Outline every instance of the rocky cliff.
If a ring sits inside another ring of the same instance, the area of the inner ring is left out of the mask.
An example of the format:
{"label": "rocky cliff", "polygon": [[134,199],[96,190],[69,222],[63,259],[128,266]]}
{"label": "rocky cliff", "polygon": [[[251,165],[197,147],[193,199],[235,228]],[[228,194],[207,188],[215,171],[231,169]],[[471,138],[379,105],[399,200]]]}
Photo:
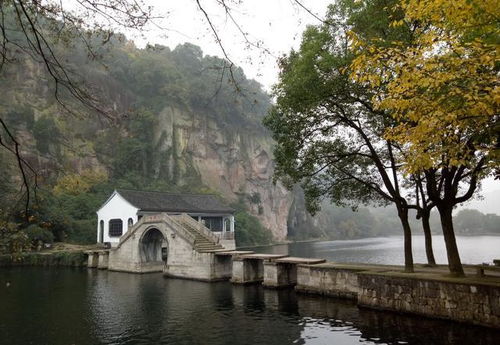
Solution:
{"label": "rocky cliff", "polygon": [[158,123],[154,133],[154,145],[159,148],[162,159],[156,162],[154,169],[157,178],[162,176],[179,184],[184,185],[186,176],[198,175],[206,186],[221,193],[226,199],[233,201],[243,197],[249,206],[250,211],[261,220],[264,226],[271,230],[275,239],[282,240],[287,237],[287,219],[293,195],[278,184],[274,185],[272,181],[273,172],[272,149],[272,141],[265,129],[258,126],[228,126],[210,116],[171,106],[167,106],[158,113]]}
{"label": "rocky cliff", "polygon": [[[288,191],[279,184],[273,184],[273,143],[270,135],[260,122],[270,104],[269,98],[256,82],[246,79],[240,69],[233,71],[242,90],[236,93],[229,80],[219,81],[221,73],[212,71],[213,67],[222,64],[222,60],[203,55],[198,47],[186,44],[171,51],[167,48],[151,50],[139,50],[129,42],[119,43],[112,47],[105,69],[90,60],[77,66],[87,82],[96,86],[107,105],[123,115],[121,122],[111,123],[104,121],[70,98],[67,104],[77,110],[77,116],[69,115],[54,99],[53,86],[43,67],[31,61],[4,70],[2,78],[10,81],[0,86],[1,109],[21,142],[24,155],[40,173],[44,182],[52,181],[69,172],[81,172],[85,170],[107,170],[112,181],[127,181],[129,188],[141,188],[126,174],[133,173],[143,180],[157,182],[163,187],[171,185],[189,188],[190,184],[201,184],[219,193],[230,202],[244,202],[251,214],[255,215],[272,234],[275,240],[285,240],[290,228],[295,235],[312,224],[311,217],[307,216],[300,200],[300,193]],[[81,61],[83,57],[69,54],[66,61]]]}

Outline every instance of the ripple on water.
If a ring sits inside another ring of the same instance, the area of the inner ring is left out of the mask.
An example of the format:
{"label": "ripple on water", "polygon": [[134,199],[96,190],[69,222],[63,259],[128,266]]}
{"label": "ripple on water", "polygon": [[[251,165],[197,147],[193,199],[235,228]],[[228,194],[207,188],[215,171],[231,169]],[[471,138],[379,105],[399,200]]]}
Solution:
{"label": "ripple on water", "polygon": [[[67,269],[49,270],[41,268],[17,268],[1,271],[0,284],[0,344],[18,345],[25,344],[50,345],[141,344],[268,345],[305,344],[309,345],[330,344],[343,345],[360,344],[389,344],[406,343],[412,345],[476,344],[489,345],[498,343],[500,332],[452,323],[357,308],[352,302],[304,295],[296,295],[293,290],[274,291],[257,286],[234,286],[226,282],[213,284],[182,280],[166,279],[157,274],[138,275],[110,272]],[[7,279],[13,283],[7,290],[1,279]],[[54,283],[58,289],[51,289]]]}

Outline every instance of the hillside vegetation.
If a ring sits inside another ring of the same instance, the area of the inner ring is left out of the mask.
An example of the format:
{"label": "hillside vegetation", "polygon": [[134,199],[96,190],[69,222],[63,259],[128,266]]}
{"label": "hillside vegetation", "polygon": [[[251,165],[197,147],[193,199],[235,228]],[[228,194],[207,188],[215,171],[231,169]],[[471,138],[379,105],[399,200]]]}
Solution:
{"label": "hillside vegetation", "polygon": [[[28,222],[25,217],[24,196],[19,190],[21,182],[14,157],[4,151],[0,152],[0,205],[1,209],[3,249],[8,251],[8,238],[16,235],[23,246],[35,245],[39,239],[48,242],[52,240],[85,243],[95,242],[95,212],[115,188],[128,188],[150,190],[223,194],[218,188],[205,183],[184,138],[186,134],[175,122],[170,132],[157,130],[163,125],[161,113],[170,108],[192,118],[197,127],[209,126],[213,123],[224,131],[221,135],[228,136],[237,129],[244,129],[249,135],[265,131],[260,122],[269,105],[269,98],[261,89],[260,84],[246,78],[241,69],[233,67],[231,79],[224,60],[204,55],[199,47],[189,44],[181,45],[172,50],[166,47],[158,46],[140,49],[122,36],[116,35],[105,46],[99,41],[91,42],[100,58],[89,57],[86,47],[70,43],[71,50],[62,45],[55,46],[72,71],[75,79],[92,86],[113,117],[109,118],[80,104],[63,92],[60,96],[64,103],[63,107],[54,96],[55,90],[45,69],[34,60],[21,60],[4,68],[0,78],[0,109],[10,129],[21,143],[22,154],[38,173],[38,189],[33,193]],[[225,200],[237,206],[238,229],[244,235],[239,238],[240,244],[270,243],[271,236],[258,219],[249,213],[246,193],[243,189],[239,197]],[[19,234],[16,229],[31,229]],[[32,243],[22,242],[28,236]]]}

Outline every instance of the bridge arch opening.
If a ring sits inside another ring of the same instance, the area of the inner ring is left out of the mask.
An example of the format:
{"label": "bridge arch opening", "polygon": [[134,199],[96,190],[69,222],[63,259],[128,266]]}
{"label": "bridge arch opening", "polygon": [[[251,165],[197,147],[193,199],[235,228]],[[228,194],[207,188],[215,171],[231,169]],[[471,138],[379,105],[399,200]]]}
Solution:
{"label": "bridge arch opening", "polygon": [[161,231],[155,228],[152,228],[147,230],[140,240],[140,246],[141,258],[143,262],[159,262],[166,261],[167,257],[166,247],[166,241]]}

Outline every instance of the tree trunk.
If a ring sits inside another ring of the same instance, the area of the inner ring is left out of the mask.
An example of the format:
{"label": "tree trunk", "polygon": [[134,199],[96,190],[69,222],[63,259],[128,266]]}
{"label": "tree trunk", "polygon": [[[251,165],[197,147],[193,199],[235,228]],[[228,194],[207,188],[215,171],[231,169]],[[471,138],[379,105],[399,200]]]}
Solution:
{"label": "tree trunk", "polygon": [[410,225],[408,219],[408,209],[402,206],[397,205],[398,215],[402,224],[403,228],[404,236],[404,244],[405,266],[405,272],[410,273],[414,272],[413,258],[412,249],[412,243],[411,230]]}
{"label": "tree trunk", "polygon": [[464,272],[463,267],[461,262],[455,237],[452,216],[452,207],[447,205],[442,206],[438,206],[443,233],[447,252],[449,270],[452,275],[460,277],[464,276]]}
{"label": "tree trunk", "polygon": [[432,238],[431,230],[430,225],[430,212],[426,210],[422,212],[422,225],[424,233],[426,254],[428,264],[433,266],[437,264],[436,263],[435,258],[433,253]]}

